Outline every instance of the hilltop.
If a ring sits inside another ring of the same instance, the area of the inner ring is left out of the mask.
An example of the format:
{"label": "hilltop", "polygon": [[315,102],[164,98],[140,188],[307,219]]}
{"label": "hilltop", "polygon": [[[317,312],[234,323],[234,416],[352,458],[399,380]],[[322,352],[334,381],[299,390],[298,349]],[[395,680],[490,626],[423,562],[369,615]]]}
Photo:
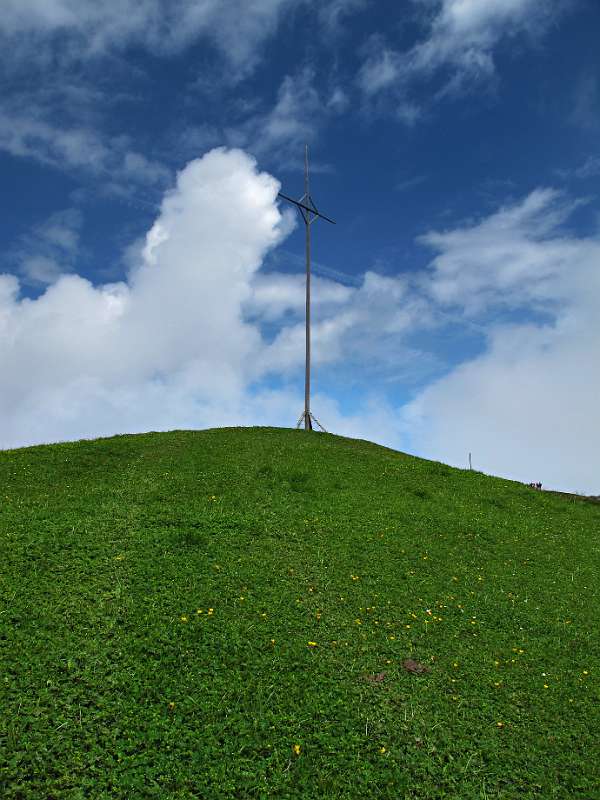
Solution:
{"label": "hilltop", "polygon": [[124,436],[0,452],[0,657],[3,664],[0,793],[5,800],[149,798],[501,798],[599,798],[600,602],[600,506],[411,456],[368,442],[321,433],[275,428],[224,428]]}

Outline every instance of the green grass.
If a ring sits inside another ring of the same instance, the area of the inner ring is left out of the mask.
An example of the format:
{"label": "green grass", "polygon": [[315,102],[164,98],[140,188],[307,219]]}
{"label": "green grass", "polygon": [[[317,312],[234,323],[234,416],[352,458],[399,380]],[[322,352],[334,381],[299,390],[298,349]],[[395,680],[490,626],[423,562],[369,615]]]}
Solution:
{"label": "green grass", "polygon": [[[599,634],[600,505],[532,490],[518,483],[419,459],[366,442],[326,434],[274,428],[228,428],[194,432],[153,433],[0,452],[0,660],[0,796],[5,800],[149,798],[415,798],[583,798],[600,798]],[[414,675],[401,664],[408,657],[429,666],[429,672]],[[365,678],[385,671],[383,681]]]}

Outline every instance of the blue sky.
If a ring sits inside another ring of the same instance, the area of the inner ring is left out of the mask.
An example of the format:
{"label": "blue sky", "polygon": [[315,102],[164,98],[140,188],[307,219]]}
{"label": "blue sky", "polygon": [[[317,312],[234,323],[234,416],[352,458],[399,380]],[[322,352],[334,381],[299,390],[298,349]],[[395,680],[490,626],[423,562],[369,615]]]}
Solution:
{"label": "blue sky", "polygon": [[600,494],[600,432],[594,421],[600,401],[598,304],[600,300],[600,5],[592,0],[413,0],[371,3],[366,0],[231,0],[120,0],[9,0],[0,19],[0,168],[3,204],[0,219],[0,365],[2,369],[0,448],[129,432],[236,425],[294,425],[302,410],[304,389],[304,231],[297,216],[276,198],[277,190],[301,197],[304,143],[310,144],[312,198],[338,225],[314,224],[312,411],[326,429],[464,467],[471,451],[475,469],[564,490]]}

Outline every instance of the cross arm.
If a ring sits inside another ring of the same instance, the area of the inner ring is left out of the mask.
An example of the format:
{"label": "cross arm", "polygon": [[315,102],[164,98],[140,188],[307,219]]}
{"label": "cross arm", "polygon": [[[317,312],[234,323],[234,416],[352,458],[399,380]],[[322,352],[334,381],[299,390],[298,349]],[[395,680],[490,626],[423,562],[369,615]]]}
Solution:
{"label": "cross arm", "polygon": [[293,199],[280,192],[279,191],[278,196],[294,204],[305,211],[310,212],[319,217],[332,224],[336,224],[335,222],[319,212],[312,208],[305,205],[300,202]]}

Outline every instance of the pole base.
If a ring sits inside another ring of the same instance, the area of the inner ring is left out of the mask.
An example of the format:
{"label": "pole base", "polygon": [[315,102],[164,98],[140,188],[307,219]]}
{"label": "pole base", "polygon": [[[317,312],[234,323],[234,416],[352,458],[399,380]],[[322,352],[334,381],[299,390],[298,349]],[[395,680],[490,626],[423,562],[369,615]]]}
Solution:
{"label": "pole base", "polygon": [[301,424],[304,422],[305,430],[314,430],[312,422],[314,421],[323,432],[327,432],[318,420],[314,416],[310,411],[303,411],[297,423],[296,428],[300,428]]}

